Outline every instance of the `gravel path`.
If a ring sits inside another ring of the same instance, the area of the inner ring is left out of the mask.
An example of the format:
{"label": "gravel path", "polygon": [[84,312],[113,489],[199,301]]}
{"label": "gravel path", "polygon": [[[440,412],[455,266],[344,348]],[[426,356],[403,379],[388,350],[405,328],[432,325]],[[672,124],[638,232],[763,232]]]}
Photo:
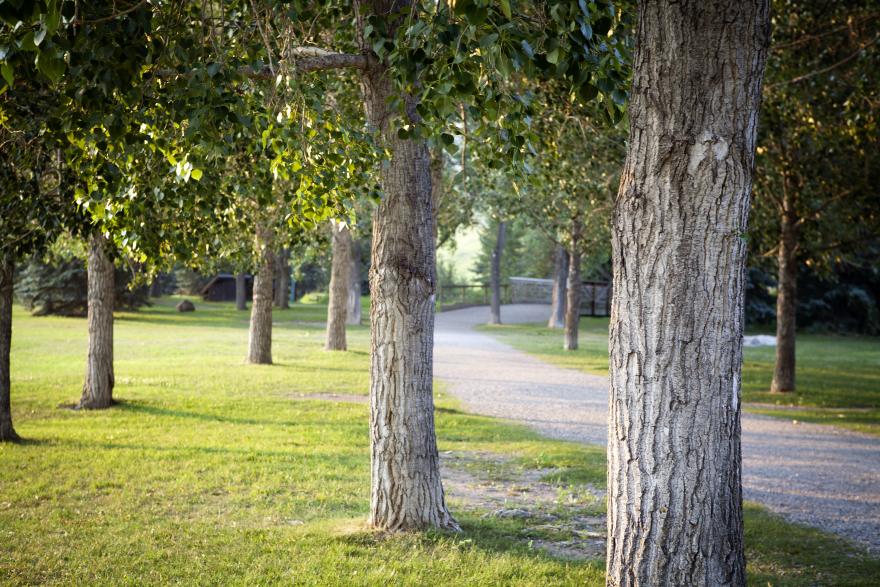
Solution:
{"label": "gravel path", "polygon": [[[842,535],[862,545],[875,554],[880,552],[880,438],[815,424],[795,424],[791,421],[743,414],[743,463],[745,499],[759,502],[790,519]],[[605,444],[607,431],[607,378],[550,365],[472,329],[488,320],[488,307],[477,307],[437,314],[435,337],[435,375],[449,384],[449,390],[472,412],[519,421],[550,437],[592,443]],[[509,323],[543,323],[549,314],[549,307],[540,305],[509,305],[502,308],[502,319]]]}

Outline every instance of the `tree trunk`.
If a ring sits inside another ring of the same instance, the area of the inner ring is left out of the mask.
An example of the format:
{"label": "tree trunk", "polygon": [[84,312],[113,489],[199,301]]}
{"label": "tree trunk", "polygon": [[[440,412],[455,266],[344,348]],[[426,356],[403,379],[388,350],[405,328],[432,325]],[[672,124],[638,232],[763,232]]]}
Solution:
{"label": "tree trunk", "polygon": [[325,350],[347,350],[346,333],[346,327],[349,291],[349,282],[351,275],[352,240],[349,228],[343,224],[334,222],[331,228],[332,234],[332,255],[331,276],[329,290],[328,315]]}
{"label": "tree trunk", "polygon": [[[382,142],[391,154],[390,160],[382,165],[379,175],[384,197],[374,213],[370,276],[371,308],[371,384],[370,407],[371,463],[371,492],[370,523],[375,527],[387,530],[438,528],[459,529],[446,506],[440,471],[434,424],[433,386],[433,349],[435,273],[434,227],[430,172],[430,157],[426,143],[420,139],[401,139],[392,120],[399,120],[389,98],[401,98],[410,120],[417,121],[416,102],[411,96],[395,95],[394,82],[383,63],[369,65],[362,75],[362,83],[367,119],[370,126],[381,133]],[[371,13],[388,20],[386,28],[391,35],[397,25],[388,14],[406,14],[408,3],[375,0],[368,4]],[[361,13],[360,27],[368,15]]]}
{"label": "tree trunk", "polygon": [[12,319],[14,262],[11,254],[5,254],[0,259],[0,442],[15,442],[20,440],[13,426],[11,410],[11,380],[10,376],[11,366],[10,360],[12,329]]}
{"label": "tree trunk", "polygon": [[290,273],[290,250],[287,248],[283,248],[278,251],[276,272],[277,274],[277,287],[275,291],[275,307],[281,309],[289,309]]}
{"label": "tree trunk", "polygon": [[795,390],[796,346],[796,314],[797,260],[798,237],[797,230],[797,218],[791,190],[785,189],[783,196],[783,211],[781,217],[781,232],[778,255],[778,281],[776,323],[777,340],[775,369],[770,392],[791,392]]}
{"label": "tree trunk", "polygon": [[243,272],[237,273],[235,278],[236,310],[241,311],[247,311],[247,299],[246,276]]}
{"label": "tree trunk", "polygon": [[150,297],[159,298],[162,294],[162,279],[161,274],[157,274],[154,278],[151,284],[149,293]]}
{"label": "tree trunk", "polygon": [[613,299],[610,335],[611,392],[609,405],[607,585],[744,585],[740,434],[740,398],[746,245],[742,235],[746,231],[761,85],[769,35],[769,0],[714,0],[692,3],[653,0],[639,3],[627,159],[613,217]]}
{"label": "tree trunk", "polygon": [[580,309],[580,304],[582,288],[580,267],[581,263],[581,256],[577,249],[578,243],[574,243],[572,250],[569,254],[568,264],[567,291],[564,338],[564,349],[569,351],[578,350]]}
{"label": "tree trunk", "polygon": [[248,363],[255,364],[272,364],[272,359],[271,347],[272,343],[272,314],[275,255],[272,249],[272,238],[271,231],[263,225],[258,225],[256,232],[256,243],[259,256],[259,264],[254,280],[252,304],[250,321]]}
{"label": "tree trunk", "polygon": [[568,254],[564,247],[558,244],[555,251],[554,280],[552,293],[551,314],[548,321],[548,328],[560,328],[564,326],[565,322],[568,269]]}
{"label": "tree trunk", "polygon": [[115,282],[114,267],[107,251],[108,243],[102,235],[96,233],[91,235],[89,240],[87,273],[88,289],[88,354],[85,380],[78,409],[102,409],[110,407],[113,403],[112,392],[114,385],[113,352],[113,315],[115,295]]}
{"label": "tree trunk", "polygon": [[506,222],[500,220],[497,229],[496,243],[492,253],[491,262],[491,309],[490,324],[501,324],[501,263],[506,237]]}
{"label": "tree trunk", "polygon": [[350,262],[350,271],[347,308],[346,317],[346,324],[351,325],[360,325],[362,318],[361,295],[361,276],[360,247],[357,239],[352,239]]}

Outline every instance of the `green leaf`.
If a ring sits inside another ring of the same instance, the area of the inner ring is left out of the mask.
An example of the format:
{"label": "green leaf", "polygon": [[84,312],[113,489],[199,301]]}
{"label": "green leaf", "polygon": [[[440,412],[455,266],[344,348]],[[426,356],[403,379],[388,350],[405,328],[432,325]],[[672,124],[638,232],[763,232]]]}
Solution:
{"label": "green leaf", "polygon": [[197,181],[201,179],[203,175],[203,171],[202,170],[197,168],[193,168],[191,172],[191,176],[193,179]]}
{"label": "green leaf", "polygon": [[508,20],[512,20],[512,12],[509,0],[500,0],[501,9],[504,15]]}
{"label": "green leaf", "polygon": [[8,62],[4,62],[0,67],[0,73],[5,81],[10,88],[13,84],[14,78],[14,71],[12,66]]}
{"label": "green leaf", "polygon": [[552,64],[557,64],[559,60],[559,56],[560,52],[559,48],[557,47],[547,54],[547,61]]}
{"label": "green leaf", "polygon": [[47,77],[53,84],[59,82],[66,69],[66,63],[56,53],[47,51],[39,53],[35,61],[37,69]]}

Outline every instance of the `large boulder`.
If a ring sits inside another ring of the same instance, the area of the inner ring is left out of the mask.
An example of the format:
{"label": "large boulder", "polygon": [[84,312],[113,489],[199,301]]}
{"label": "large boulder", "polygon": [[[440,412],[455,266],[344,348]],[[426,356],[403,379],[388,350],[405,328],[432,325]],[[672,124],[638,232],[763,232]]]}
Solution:
{"label": "large boulder", "polygon": [[178,312],[194,312],[195,308],[194,304],[188,300],[184,300],[177,304],[176,308]]}

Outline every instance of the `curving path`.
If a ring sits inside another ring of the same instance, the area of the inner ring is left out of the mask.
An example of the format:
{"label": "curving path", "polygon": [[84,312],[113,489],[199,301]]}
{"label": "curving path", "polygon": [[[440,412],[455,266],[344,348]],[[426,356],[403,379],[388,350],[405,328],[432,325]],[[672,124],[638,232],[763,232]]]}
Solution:
{"label": "curving path", "polygon": [[[743,414],[743,470],[745,499],[759,502],[788,519],[837,533],[862,545],[875,554],[880,552],[880,438],[815,424],[794,424],[790,421]],[[519,421],[550,437],[599,444],[606,443],[607,378],[551,365],[474,330],[474,326],[487,323],[488,307],[477,307],[437,314],[435,333],[435,375],[448,383],[449,389],[471,412]],[[502,319],[509,323],[542,323],[549,314],[549,307],[541,305],[510,305],[502,307]]]}

